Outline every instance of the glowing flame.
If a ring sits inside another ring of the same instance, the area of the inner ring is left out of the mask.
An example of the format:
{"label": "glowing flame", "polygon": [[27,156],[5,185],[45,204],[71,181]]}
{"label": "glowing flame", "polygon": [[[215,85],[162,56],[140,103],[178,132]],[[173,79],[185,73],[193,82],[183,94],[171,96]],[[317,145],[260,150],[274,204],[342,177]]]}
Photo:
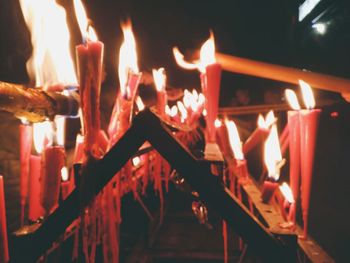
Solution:
{"label": "glowing flame", "polygon": [[260,128],[265,129],[269,129],[273,123],[274,124],[276,122],[277,118],[275,118],[273,111],[269,111],[264,120],[264,117],[260,114],[259,114],[257,123]]}
{"label": "glowing flame", "polygon": [[208,40],[203,44],[200,50],[200,59],[199,61],[187,62],[184,60],[184,56],[180,52],[178,48],[176,47],[173,48],[173,53],[176,61],[179,66],[185,69],[194,70],[192,69],[197,69],[201,72],[203,73],[205,72],[205,68],[209,65],[216,63],[215,52],[215,48],[214,35],[212,31],[210,31],[210,36]]}
{"label": "glowing flame", "polygon": [[145,107],[145,106],[140,96],[137,96],[136,100],[136,104],[138,108],[138,111],[143,111]]}
{"label": "glowing flame", "polygon": [[207,116],[207,112],[206,109],[203,109],[202,114],[204,117]]}
{"label": "glowing flame", "polygon": [[31,40],[33,48],[33,52],[31,57],[27,62],[27,70],[31,79],[34,80],[37,87],[41,86],[45,88],[56,84],[71,85],[76,85],[77,81],[69,46],[70,36],[66,21],[66,13],[63,7],[57,4],[55,0],[38,0],[34,1],[28,0],[20,0],[21,9],[26,23],[31,34]]}
{"label": "glowing flame", "polygon": [[215,54],[215,50],[214,35],[212,31],[210,31],[210,36],[208,40],[202,45],[200,52],[200,63],[199,67],[201,72],[205,72],[205,68],[209,65],[214,64],[216,63]]}
{"label": "glowing flame", "polygon": [[307,109],[313,109],[315,106],[315,101],[312,90],[309,84],[303,81],[304,80],[299,80],[299,84],[301,88],[303,97],[304,103]]}
{"label": "glowing flame", "polygon": [[176,105],[175,105],[171,107],[170,112],[170,117],[175,117],[178,113],[178,109]]}
{"label": "glowing flame", "polygon": [[136,166],[140,165],[141,161],[140,157],[136,156],[138,157],[134,157],[132,160],[132,162],[133,166],[138,167]]}
{"label": "glowing flame", "polygon": [[300,110],[300,106],[296,95],[294,91],[290,89],[286,89],[285,93],[287,100],[289,104],[293,110]]}
{"label": "glowing flame", "polygon": [[181,122],[183,122],[187,119],[188,115],[187,111],[185,107],[181,101],[177,101],[177,105],[179,112],[180,110],[181,116]]}
{"label": "glowing flame", "polygon": [[156,89],[158,92],[165,91],[166,85],[166,76],[164,68],[160,68],[157,70],[154,69],[152,70],[154,82],[156,87]]}
{"label": "glowing flame", "polygon": [[65,138],[65,117],[57,115],[54,120],[56,128],[56,140],[58,145],[63,146],[64,146]]}
{"label": "glowing flame", "polygon": [[239,134],[236,126],[234,122],[235,121],[230,121],[226,119],[225,122],[226,127],[228,132],[229,140],[231,148],[234,154],[235,159],[238,160],[243,160],[244,158],[244,156],[242,150],[242,144],[240,140]]}
{"label": "glowing flame", "polygon": [[185,69],[191,70],[198,69],[198,64],[196,63],[190,63],[185,61],[184,58],[183,53],[182,55],[177,47],[174,47],[173,49],[173,53],[177,64],[181,67]]}
{"label": "glowing flame", "polygon": [[278,135],[277,128],[276,124],[273,124],[270,133],[265,142],[264,153],[265,164],[268,170],[268,176],[276,181],[279,179],[280,173],[280,169],[283,164],[281,152]]}
{"label": "glowing flame", "polygon": [[121,23],[121,27],[123,32],[124,37],[124,41],[120,47],[119,56],[119,65],[118,70],[120,85],[121,92],[123,96],[127,95],[131,92],[128,87],[128,79],[130,73],[139,73],[139,69],[137,63],[136,42],[132,30],[132,25],[130,20],[128,20],[124,23]]}
{"label": "glowing flame", "polygon": [[286,182],[283,182],[281,186],[279,186],[279,188],[285,198],[289,203],[293,203],[295,202],[294,199],[292,191],[289,186]]}
{"label": "glowing flame", "polygon": [[62,181],[67,181],[69,177],[68,175],[68,171],[67,167],[62,167],[61,172],[61,177]]}
{"label": "glowing flame", "polygon": [[191,93],[186,89],[184,90],[183,103],[186,108],[192,107],[191,106],[192,102],[192,97],[193,99],[192,93]]}
{"label": "glowing flame", "polygon": [[222,125],[222,121],[221,121],[218,119],[216,119],[214,123],[214,125],[216,128],[220,128]]}
{"label": "glowing flame", "polygon": [[48,121],[43,121],[45,122],[33,123],[33,137],[34,145],[36,152],[40,154],[43,150],[45,146],[45,145],[49,145],[52,144],[52,127],[50,122]]}

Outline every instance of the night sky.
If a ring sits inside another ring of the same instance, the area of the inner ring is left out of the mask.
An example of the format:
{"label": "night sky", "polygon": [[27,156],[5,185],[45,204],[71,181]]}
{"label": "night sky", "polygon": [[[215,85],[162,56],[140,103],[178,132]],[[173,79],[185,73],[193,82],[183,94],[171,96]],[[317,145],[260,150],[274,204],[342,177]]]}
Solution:
{"label": "night sky", "polygon": [[[182,52],[199,48],[208,37],[210,28],[214,32],[217,50],[220,52],[282,65],[291,66],[350,78],[350,9],[348,1],[323,1],[332,6],[323,18],[329,25],[329,31],[323,36],[315,34],[311,27],[311,18],[299,24],[297,18],[298,4],[303,1],[293,0],[218,0],[214,1],[184,0],[173,1],[157,0],[146,1],[136,0],[121,1],[111,0],[85,0],[87,11],[100,38],[105,44],[105,69],[107,74],[101,95],[110,94],[115,95],[118,83],[116,70],[117,56],[122,39],[120,20],[130,17],[133,23],[134,32],[138,48],[139,65],[141,71],[151,71],[152,68],[165,67],[170,87],[189,88],[199,87],[198,72],[181,70],[174,61],[171,50],[173,46],[178,46]],[[25,25],[17,0],[0,0],[0,81],[28,83],[25,64],[31,53],[30,37]],[[251,97],[251,104],[263,103],[263,94],[268,88],[281,95],[284,87],[296,87],[289,84],[230,73],[223,73],[221,98],[220,105],[228,106],[236,89],[247,89]],[[73,54],[75,45],[82,41],[72,10],[71,0],[58,0],[66,9],[72,40],[71,45]],[[325,142],[323,147],[328,147],[335,152],[340,151],[341,159],[346,163],[348,150],[344,147],[350,144],[347,140],[345,144]],[[347,124],[344,131],[335,131],[345,127],[340,123],[345,119],[341,119],[336,123],[332,123],[334,129],[331,134],[335,137],[346,136],[345,132],[350,130]],[[345,256],[341,245],[332,240],[327,244],[338,258]],[[337,159],[331,165],[340,171],[345,168]],[[318,92],[320,96],[341,98],[334,94]],[[323,151],[317,155],[322,159],[327,158]],[[320,238],[326,239],[334,237],[333,233]],[[327,192],[325,184],[318,186]],[[321,135],[327,137],[329,133],[322,131]],[[348,211],[337,216],[348,216]],[[349,241],[349,236],[346,234],[344,242]],[[328,212],[322,211],[321,215],[326,216]],[[348,206],[346,199],[341,202]],[[106,107],[107,112],[111,109]],[[325,197],[324,201],[330,199]],[[350,232],[348,228],[345,233]]]}

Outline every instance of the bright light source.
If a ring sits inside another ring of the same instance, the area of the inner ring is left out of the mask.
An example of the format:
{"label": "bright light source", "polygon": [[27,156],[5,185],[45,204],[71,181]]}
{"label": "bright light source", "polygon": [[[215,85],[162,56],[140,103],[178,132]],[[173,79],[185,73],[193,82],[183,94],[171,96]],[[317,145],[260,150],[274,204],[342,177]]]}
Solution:
{"label": "bright light source", "polygon": [[304,3],[299,6],[299,10],[298,19],[300,23],[316,6],[321,0],[306,0]]}
{"label": "bright light source", "polygon": [[315,23],[317,24],[313,24],[312,27],[313,28],[317,31],[316,32],[322,35],[325,34],[326,30],[326,25],[323,23]]}

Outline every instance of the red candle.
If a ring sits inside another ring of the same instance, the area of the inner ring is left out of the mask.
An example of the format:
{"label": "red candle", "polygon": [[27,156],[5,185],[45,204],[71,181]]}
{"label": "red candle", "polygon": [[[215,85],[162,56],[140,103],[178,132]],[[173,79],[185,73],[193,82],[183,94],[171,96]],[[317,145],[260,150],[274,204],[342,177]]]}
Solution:
{"label": "red candle", "polygon": [[31,126],[27,124],[21,124],[20,127],[20,190],[21,218],[21,225],[23,225],[24,221],[24,209],[25,207],[28,194],[28,187],[29,167],[29,163],[31,150],[32,138],[32,126]]}
{"label": "red candle", "polygon": [[63,147],[59,146],[49,146],[44,150],[43,157],[43,167],[41,177],[41,193],[40,197],[42,206],[45,210],[45,213],[48,214],[52,212],[58,205],[60,187],[61,177],[61,171],[65,164],[65,152]]}
{"label": "red candle", "polygon": [[0,261],[1,263],[5,263],[9,261],[9,256],[8,245],[7,234],[6,213],[5,202],[4,185],[3,178],[4,177],[0,176]]}
{"label": "red candle", "polygon": [[75,147],[74,156],[74,164],[78,163],[82,163],[83,162],[84,152],[84,138],[81,134],[77,134]]}
{"label": "red candle", "polygon": [[313,166],[315,146],[316,142],[317,130],[321,110],[317,109],[312,110],[300,110],[300,145],[301,177],[301,201],[302,211],[304,226],[303,237],[306,238],[308,230],[308,215],[310,199],[313,170]]}
{"label": "red candle", "polygon": [[278,187],[278,183],[277,182],[265,180],[263,185],[261,198],[264,203],[269,203],[272,198],[275,192]]}
{"label": "red candle", "polygon": [[[290,170],[290,183],[291,189],[293,193],[294,199],[297,200],[299,195],[300,175],[300,132],[299,115],[299,111],[287,111],[288,117],[289,136]],[[289,214],[294,217],[290,218],[293,223],[295,223],[295,213]]]}
{"label": "red candle", "polygon": [[30,221],[35,222],[39,217],[43,216],[44,212],[40,202],[40,189],[41,161],[41,156],[31,155],[30,158],[30,164],[29,185],[29,213],[28,217]]}
{"label": "red candle", "polygon": [[246,154],[250,152],[258,143],[263,142],[267,137],[269,133],[269,129],[261,128],[262,127],[257,127],[254,131],[248,138],[245,142],[243,146],[243,153]]}

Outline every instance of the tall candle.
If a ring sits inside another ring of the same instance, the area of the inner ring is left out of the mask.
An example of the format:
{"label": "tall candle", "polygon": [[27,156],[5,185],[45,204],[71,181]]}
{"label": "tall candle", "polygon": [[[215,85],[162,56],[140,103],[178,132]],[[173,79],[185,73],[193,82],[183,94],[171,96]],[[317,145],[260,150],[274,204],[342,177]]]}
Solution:
{"label": "tall candle", "polygon": [[3,178],[4,177],[0,176],[0,261],[1,263],[5,263],[9,261],[9,256],[8,245],[7,234],[6,213],[5,202],[4,185]]}
{"label": "tall candle", "polygon": [[39,217],[43,216],[44,212],[41,205],[40,200],[40,188],[41,162],[41,156],[31,155],[30,158],[30,164],[29,185],[29,212],[28,217],[30,221],[35,222]]}
{"label": "tall candle", "polygon": [[20,127],[20,193],[21,215],[21,225],[23,225],[24,221],[24,211],[28,194],[28,188],[29,166],[30,158],[32,139],[32,126],[27,124],[21,124]]}

